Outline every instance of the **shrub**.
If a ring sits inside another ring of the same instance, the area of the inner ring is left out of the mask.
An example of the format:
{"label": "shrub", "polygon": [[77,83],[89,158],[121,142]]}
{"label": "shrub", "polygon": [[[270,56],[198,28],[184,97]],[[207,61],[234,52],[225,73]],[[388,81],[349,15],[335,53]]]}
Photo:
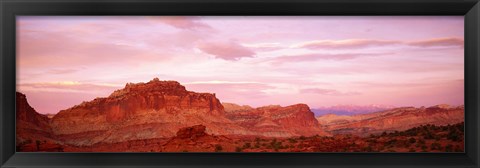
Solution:
{"label": "shrub", "polygon": [[460,136],[459,136],[457,131],[455,130],[450,130],[447,136],[447,139],[454,141],[458,141],[460,140]]}
{"label": "shrub", "polygon": [[449,144],[450,145],[445,146],[445,152],[452,152],[453,150],[453,145]]}
{"label": "shrub", "polygon": [[223,148],[221,145],[217,144],[215,146],[215,152],[220,152],[224,149]]}
{"label": "shrub", "polygon": [[235,150],[237,152],[242,152],[242,148],[238,147],[236,147]]}
{"label": "shrub", "polygon": [[427,131],[424,135],[424,139],[434,139],[434,138],[433,134],[429,131]]}
{"label": "shrub", "polygon": [[440,144],[436,142],[435,142],[431,144],[430,149],[433,150],[441,150],[442,147],[441,144]]}
{"label": "shrub", "polygon": [[372,152],[373,150],[371,146],[366,146],[368,147],[364,147],[363,150],[363,151],[368,152]]}
{"label": "shrub", "polygon": [[39,140],[34,141],[36,142],[37,151],[38,150],[40,150],[40,147],[41,141]]}
{"label": "shrub", "polygon": [[423,139],[419,139],[418,142],[420,144],[425,144],[425,140]]}
{"label": "shrub", "polygon": [[244,149],[249,148],[251,148],[251,143],[248,142],[244,144],[243,147]]}
{"label": "shrub", "polygon": [[426,145],[422,145],[421,147],[422,151],[426,151],[427,147]]}
{"label": "shrub", "polygon": [[412,137],[413,138],[411,138],[407,141],[410,143],[415,143],[416,141],[416,139]]}
{"label": "shrub", "polygon": [[392,146],[396,144],[397,142],[397,140],[396,139],[392,139],[392,140],[387,141],[385,145],[388,146]]}

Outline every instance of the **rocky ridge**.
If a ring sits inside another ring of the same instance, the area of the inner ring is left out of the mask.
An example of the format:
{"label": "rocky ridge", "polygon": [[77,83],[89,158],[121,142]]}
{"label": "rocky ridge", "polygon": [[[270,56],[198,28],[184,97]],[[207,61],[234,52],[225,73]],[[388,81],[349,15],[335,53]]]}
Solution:
{"label": "rocky ridge", "polygon": [[323,125],[322,127],[328,132],[335,134],[350,134],[363,135],[376,134],[384,132],[402,131],[414,127],[426,124],[431,124],[440,126],[459,123],[464,121],[464,106],[451,107],[447,105],[438,105],[426,108],[424,107],[419,108],[411,107],[404,107],[373,113],[349,116],[341,116],[333,114],[325,115],[316,118]]}

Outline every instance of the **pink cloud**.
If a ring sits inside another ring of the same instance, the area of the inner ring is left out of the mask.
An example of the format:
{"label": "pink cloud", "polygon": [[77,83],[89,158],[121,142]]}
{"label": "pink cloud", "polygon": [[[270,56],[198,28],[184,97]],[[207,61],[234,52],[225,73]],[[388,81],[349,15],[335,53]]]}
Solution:
{"label": "pink cloud", "polygon": [[227,41],[229,42],[204,42],[197,44],[197,48],[206,53],[212,55],[216,56],[215,57],[227,60],[237,60],[243,57],[253,57],[256,53],[248,48],[241,45],[236,42],[232,41]]}
{"label": "pink cloud", "polygon": [[463,46],[464,44],[464,40],[459,38],[435,38],[433,39],[421,40],[408,43],[407,44],[412,46],[425,47],[444,46]]}
{"label": "pink cloud", "polygon": [[390,54],[392,53],[355,53],[335,54],[331,54],[315,53],[310,53],[312,54],[291,55],[278,57],[272,60],[273,63],[277,64],[293,62],[316,61],[314,60],[346,60],[353,59],[361,57],[367,57],[385,55]]}
{"label": "pink cloud", "polygon": [[400,42],[401,41],[387,40],[383,40],[361,39],[347,39],[345,40],[322,40],[310,41],[295,45],[296,46],[292,46],[296,48],[319,49],[345,49],[358,48],[362,48],[376,46],[383,46],[395,44],[399,44]]}
{"label": "pink cloud", "polygon": [[[75,34],[75,32],[53,32],[23,33],[21,32],[19,36],[19,43],[17,46],[17,53],[19,56],[18,63],[23,66],[31,68],[34,67],[54,67],[59,68],[64,66],[75,65],[89,66],[108,63],[123,63],[123,65],[130,65],[152,59],[156,60],[169,59],[170,57],[161,56],[161,57],[154,53],[134,46],[116,44],[111,41],[104,41],[100,40],[96,41],[86,41],[78,37],[86,37],[79,34]],[[93,36],[90,40],[94,40]]]}
{"label": "pink cloud", "polygon": [[67,74],[74,73],[78,71],[79,71],[79,69],[65,68],[63,69],[53,69],[48,71],[48,73],[55,74]]}
{"label": "pink cloud", "polygon": [[322,40],[310,41],[298,44],[293,46],[295,48],[318,49],[354,49],[372,47],[386,46],[399,45],[406,45],[420,47],[448,46],[463,46],[464,40],[460,38],[453,38],[447,37],[449,38],[436,38],[421,40],[407,42],[403,41],[393,40],[384,40],[362,39],[356,39],[334,40]]}
{"label": "pink cloud", "polygon": [[159,21],[163,23],[167,24],[176,28],[183,29],[191,30],[202,29],[213,29],[209,25],[202,22],[200,20],[198,17],[190,16],[164,16],[160,17],[150,17],[152,20]]}
{"label": "pink cloud", "polygon": [[[327,105],[349,102],[357,104],[384,103],[412,105],[440,102],[462,102],[462,84],[437,85],[439,80],[427,80],[428,77],[439,77],[443,80],[463,78],[463,17],[372,17],[368,16],[342,17],[194,17],[187,16],[129,17],[91,17],[18,17],[17,80],[19,91],[24,90],[32,102],[32,106],[51,109],[39,111],[57,111],[100,96],[108,96],[115,88],[101,83],[120,84],[131,82],[143,82],[157,76],[163,79],[179,81],[192,91],[216,93],[220,100],[242,104],[257,105],[278,104],[287,105],[298,102]],[[188,83],[192,81],[212,81],[216,80],[250,82],[202,83]],[[206,59],[199,56],[208,54],[218,60]],[[54,81],[79,81],[84,83],[67,82],[58,84]],[[218,59],[235,60],[241,61],[219,61]],[[350,25],[355,25],[357,29],[352,30]],[[425,86],[418,84],[414,82],[424,82]],[[313,82],[328,82],[320,85]]]}
{"label": "pink cloud", "polygon": [[41,91],[67,92],[95,92],[100,91],[104,92],[113,91],[116,89],[120,88],[121,86],[110,85],[106,84],[96,84],[84,83],[68,81],[66,82],[59,82],[37,83],[25,83],[16,85],[22,90]]}
{"label": "pink cloud", "polygon": [[244,44],[242,45],[252,49],[256,51],[265,52],[274,51],[282,49],[284,49],[287,47],[282,46],[278,43],[261,43],[257,44]]}
{"label": "pink cloud", "polygon": [[276,87],[261,83],[246,83],[238,82],[236,83],[198,83],[184,84],[187,90],[198,92],[202,92],[215,93],[217,98],[222,102],[231,102],[241,104],[247,104],[253,106],[266,105],[264,99],[272,100],[268,94],[264,91],[268,89],[272,89]]}
{"label": "pink cloud", "polygon": [[313,88],[310,88],[306,89],[302,89],[301,88],[300,93],[306,94],[310,93],[324,95],[340,96],[344,96],[359,95],[362,93],[358,92],[341,92],[337,90],[331,89]]}

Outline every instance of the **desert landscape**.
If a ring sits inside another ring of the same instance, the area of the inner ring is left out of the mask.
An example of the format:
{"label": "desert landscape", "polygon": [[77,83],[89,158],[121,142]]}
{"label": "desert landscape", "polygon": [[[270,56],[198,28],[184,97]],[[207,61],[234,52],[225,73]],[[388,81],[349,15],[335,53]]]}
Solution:
{"label": "desert landscape", "polygon": [[464,152],[465,75],[464,16],[16,16],[16,75],[16,151],[21,152]]}
{"label": "desert landscape", "polygon": [[412,107],[394,108],[382,111],[349,116],[328,114],[315,117],[307,104],[296,104],[284,107],[277,105],[272,105],[255,108],[245,105],[241,106],[231,103],[223,103],[212,93],[198,93],[186,90],[184,86],[175,81],[161,81],[157,78],[145,83],[127,83],[123,89],[117,90],[107,97],[92,100],[61,111],[56,115],[48,116],[37,113],[28,103],[26,95],[17,92],[17,151],[24,152],[221,152],[464,152],[464,106],[452,107],[445,105],[418,108]]}

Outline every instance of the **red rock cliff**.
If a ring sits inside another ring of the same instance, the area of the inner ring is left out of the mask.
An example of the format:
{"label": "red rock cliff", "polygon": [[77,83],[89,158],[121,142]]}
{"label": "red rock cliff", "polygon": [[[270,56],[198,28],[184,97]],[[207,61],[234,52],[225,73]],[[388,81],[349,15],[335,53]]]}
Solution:
{"label": "red rock cliff", "polygon": [[21,143],[27,141],[46,140],[50,140],[52,135],[52,131],[49,125],[49,118],[45,115],[39,114],[35,109],[30,106],[25,95],[16,91],[16,123],[17,143]]}
{"label": "red rock cliff", "polygon": [[98,98],[59,112],[52,119],[51,125],[55,133],[68,143],[78,145],[86,145],[101,142],[119,142],[129,140],[168,137],[174,136],[176,131],[180,128],[199,124],[203,124],[209,127],[210,132],[216,134],[238,134],[245,133],[245,130],[234,124],[224,116],[224,110],[222,105],[214,94],[206,93],[197,93],[185,90],[185,87],[174,81],[161,81],[156,78],[146,83],[126,84],[125,88],[116,91],[106,98]]}
{"label": "red rock cliff", "polygon": [[261,134],[259,135],[281,137],[295,136],[308,135],[328,135],[321,129],[317,120],[315,119],[314,114],[306,104],[298,104],[284,107],[275,105],[249,109],[248,108],[241,111],[238,110],[227,113],[227,117],[240,125],[253,131],[259,132]]}

